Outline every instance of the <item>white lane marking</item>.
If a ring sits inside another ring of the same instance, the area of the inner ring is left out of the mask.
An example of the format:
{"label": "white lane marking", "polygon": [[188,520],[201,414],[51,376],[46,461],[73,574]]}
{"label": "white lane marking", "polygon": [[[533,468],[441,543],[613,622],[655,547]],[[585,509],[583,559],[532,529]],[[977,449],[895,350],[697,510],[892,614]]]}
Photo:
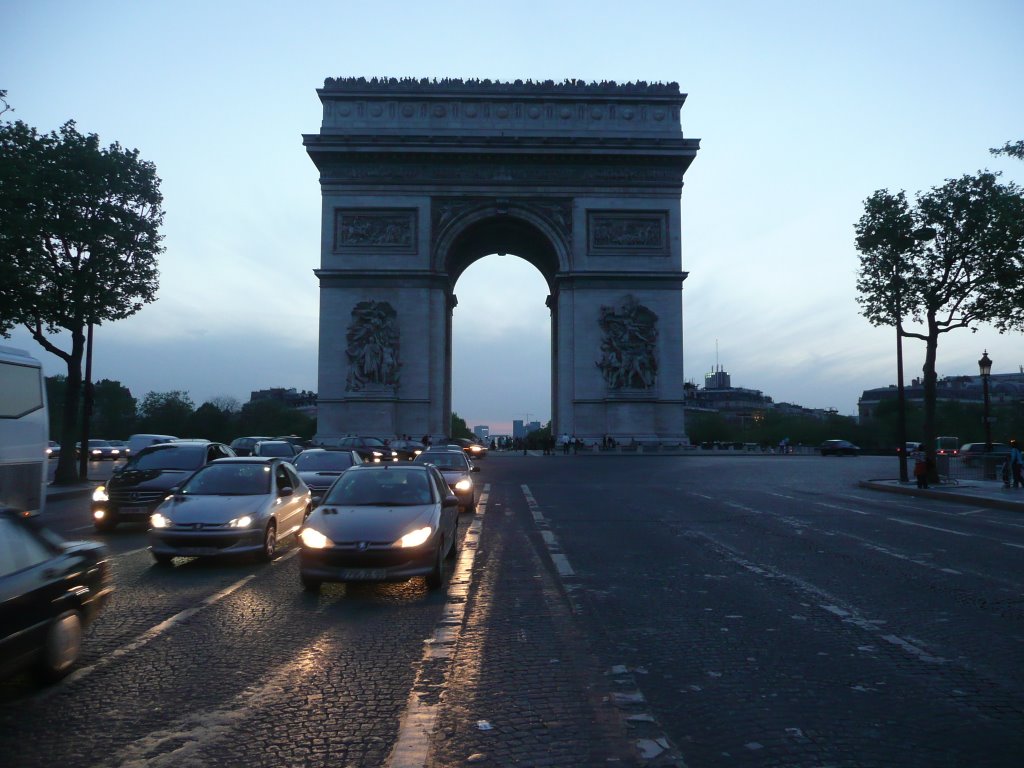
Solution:
{"label": "white lane marking", "polygon": [[972,515],[984,512],[986,508],[978,508],[960,512],[954,514],[961,516],[965,516]]}
{"label": "white lane marking", "polygon": [[822,502],[815,502],[815,505],[827,508],[841,511],[852,512],[864,516],[870,516],[871,513],[858,509],[837,505],[830,504]]}
{"label": "white lane marking", "polygon": [[1024,545],[1014,543],[1006,542],[1002,542],[1003,545],[1006,546],[1015,548],[1024,549]]}
{"label": "white lane marking", "polygon": [[114,650],[91,665],[76,670],[58,684],[43,691],[32,698],[37,700],[46,698],[53,693],[86,677],[96,670],[104,667],[118,659],[141,648],[170,629],[232,594],[255,578],[259,574],[250,574],[224,589],[204,599],[200,604],[184,610],[150,628],[128,644]]}
{"label": "white lane marking", "polygon": [[957,531],[949,529],[906,520],[899,518],[889,517],[888,520],[902,524],[924,528],[947,533],[959,536],[974,538],[973,534]]}
{"label": "white lane marking", "polygon": [[[440,704],[439,698],[425,695],[446,686],[450,675],[452,654],[462,630],[473,564],[479,545],[489,493],[489,483],[479,499],[476,513],[461,547],[443,615],[435,629],[432,637],[424,641],[424,652],[417,669],[413,685],[400,721],[396,742],[383,768],[425,768],[429,757],[430,739],[435,727]],[[429,662],[439,658],[448,660],[440,687],[434,679],[426,680],[426,673]],[[435,703],[427,703],[427,698],[433,698]]]}
{"label": "white lane marking", "polygon": [[881,635],[880,625],[886,622],[866,618],[860,611],[835,597],[825,590],[794,575],[785,573],[773,567],[765,565],[757,565],[744,558],[733,548],[704,533],[694,531],[688,535],[705,540],[726,559],[738,566],[761,577],[783,581],[808,595],[809,601],[817,604],[819,608],[840,619],[843,623],[873,634],[899,647],[921,661],[934,664],[946,664],[949,660],[930,654],[924,650],[895,635]]}
{"label": "white lane marking", "polygon": [[521,489],[525,497],[535,523],[545,526],[540,532],[552,561],[559,576],[563,578],[575,578],[576,574],[567,557],[563,552],[556,536],[547,526],[548,524],[541,511],[538,503],[527,485],[521,485]]}
{"label": "white lane marking", "polygon": [[142,766],[154,768],[201,765],[199,751],[220,739],[237,739],[246,718],[269,701],[294,688],[294,678],[308,674],[308,669],[320,667],[323,653],[314,642],[313,646],[301,651],[297,660],[277,667],[263,683],[248,687],[219,709],[187,712],[162,729],[148,733],[123,748],[98,766]]}

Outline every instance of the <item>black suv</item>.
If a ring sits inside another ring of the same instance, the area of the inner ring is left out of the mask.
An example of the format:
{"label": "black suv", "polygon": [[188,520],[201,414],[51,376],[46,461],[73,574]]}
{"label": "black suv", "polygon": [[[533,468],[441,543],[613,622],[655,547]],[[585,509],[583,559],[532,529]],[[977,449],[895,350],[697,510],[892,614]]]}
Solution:
{"label": "black suv", "polygon": [[173,442],[149,446],[135,455],[103,485],[99,486],[93,494],[92,514],[95,528],[99,531],[111,530],[121,521],[149,521],[150,515],[174,487],[181,485],[195,470],[217,459],[235,456],[235,452],[227,445],[203,440],[179,440]]}

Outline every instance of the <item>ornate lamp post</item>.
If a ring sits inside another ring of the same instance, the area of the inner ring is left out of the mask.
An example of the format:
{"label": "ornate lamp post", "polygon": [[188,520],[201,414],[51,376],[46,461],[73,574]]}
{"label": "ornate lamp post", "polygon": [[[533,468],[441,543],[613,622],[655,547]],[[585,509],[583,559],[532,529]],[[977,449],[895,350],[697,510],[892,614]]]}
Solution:
{"label": "ornate lamp post", "polygon": [[989,378],[991,373],[992,361],[987,354],[987,350],[985,350],[982,357],[978,362],[983,388],[983,413],[985,430],[986,448],[986,453],[992,453],[991,423],[989,412],[990,407],[989,392]]}

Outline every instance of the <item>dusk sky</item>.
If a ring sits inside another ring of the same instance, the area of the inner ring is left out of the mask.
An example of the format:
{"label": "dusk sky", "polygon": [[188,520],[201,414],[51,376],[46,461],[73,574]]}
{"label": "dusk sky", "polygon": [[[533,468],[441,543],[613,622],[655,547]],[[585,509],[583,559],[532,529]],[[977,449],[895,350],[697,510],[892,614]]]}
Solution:
{"label": "dusk sky", "polygon": [[[853,229],[868,196],[881,187],[913,194],[982,168],[1004,171],[1003,180],[1024,183],[1024,161],[990,156],[988,149],[1024,138],[1024,4],[1020,0],[841,2],[482,2],[307,2],[297,5],[256,2],[72,2],[0,0],[0,82],[18,119],[47,132],[74,118],[80,131],[136,149],[158,168],[166,213],[159,299],[130,319],[101,327],[96,334],[94,377],[120,380],[140,399],[151,391],[187,390],[196,405],[220,395],[247,401],[251,390],[273,387],[317,390],[320,217],[319,175],[302,146],[302,134],[318,132],[322,108],[315,91],[330,76],[677,81],[688,98],[680,114],[684,136],[701,139],[701,149],[686,175],[681,204],[686,379],[700,384],[718,361],[733,381],[782,401],[854,414],[862,390],[895,383],[894,330],[869,326],[856,303],[857,254]],[[516,257],[493,255],[473,264],[456,285],[453,407],[467,422],[506,432],[513,419],[550,419],[550,336],[545,283],[536,269]],[[1024,338],[984,328],[943,335],[938,349],[938,375],[977,374],[977,360],[986,348],[999,374],[1024,366]],[[65,366],[19,330],[2,343],[29,349],[53,375]],[[905,343],[907,381],[920,375],[924,345]]]}

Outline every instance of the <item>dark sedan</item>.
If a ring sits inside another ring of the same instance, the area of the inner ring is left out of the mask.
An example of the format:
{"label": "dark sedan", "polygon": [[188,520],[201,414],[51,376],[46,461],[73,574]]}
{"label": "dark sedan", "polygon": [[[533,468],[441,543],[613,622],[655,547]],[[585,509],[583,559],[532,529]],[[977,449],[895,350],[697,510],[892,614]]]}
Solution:
{"label": "dark sedan", "polygon": [[855,456],[860,454],[860,448],[848,440],[835,439],[825,441],[818,447],[822,456],[834,455],[839,456],[843,455],[850,456]]}
{"label": "dark sedan", "polygon": [[303,450],[293,461],[296,470],[311,492],[314,506],[319,504],[324,495],[340,474],[349,468],[363,463],[362,459],[356,451],[349,450],[316,448]]}
{"label": "dark sedan", "polygon": [[447,560],[457,553],[458,501],[437,469],[433,465],[365,463],[345,471],[331,488],[321,505],[313,512],[300,532],[300,576],[303,587],[309,591],[318,591],[323,582],[378,581],[402,581],[423,575],[430,589],[442,586],[447,570]]}
{"label": "dark sedan", "polygon": [[174,442],[152,445],[136,454],[103,485],[98,486],[93,494],[92,514],[95,528],[99,531],[110,530],[123,521],[149,521],[150,515],[175,487],[184,482],[194,471],[216,459],[233,457],[234,453],[227,445],[200,440],[179,440]]}
{"label": "dark sedan", "polygon": [[356,451],[363,458],[364,462],[385,462],[398,460],[398,452],[392,449],[384,439],[371,436],[351,436],[339,438],[337,448]]}
{"label": "dark sedan", "polygon": [[96,542],[66,542],[31,518],[27,518],[12,510],[0,510],[0,675],[7,676],[31,666],[42,680],[53,681],[68,673],[78,659],[84,630],[102,609],[113,589],[106,547]]}
{"label": "dark sedan", "polygon": [[475,512],[478,493],[471,473],[480,471],[478,467],[472,464],[464,453],[455,449],[447,450],[426,451],[418,456],[413,463],[420,464],[431,464],[439,470],[450,488],[459,500],[461,508],[469,512]]}

